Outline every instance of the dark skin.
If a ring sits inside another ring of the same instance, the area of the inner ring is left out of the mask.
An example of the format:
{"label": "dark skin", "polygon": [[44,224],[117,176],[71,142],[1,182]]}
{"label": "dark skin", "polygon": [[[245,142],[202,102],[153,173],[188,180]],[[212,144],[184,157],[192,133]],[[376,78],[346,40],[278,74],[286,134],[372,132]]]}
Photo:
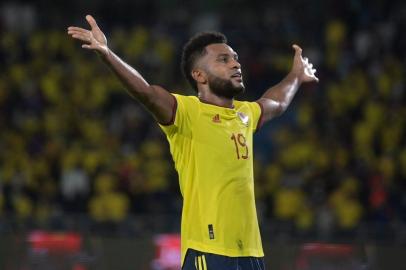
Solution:
{"label": "dark skin", "polygon": [[[159,123],[169,123],[173,116],[173,109],[175,101],[172,95],[162,87],[157,85],[151,85],[142,77],[140,73],[123,61],[107,47],[107,38],[100,29],[92,16],[88,15],[85,17],[90,26],[90,30],[72,26],[68,28],[68,33],[73,38],[83,42],[82,48],[93,50],[99,54],[102,59],[113,71],[125,86],[130,95],[143,104]],[[199,99],[203,100],[212,104],[225,107],[233,107],[233,98],[228,98],[217,95],[210,90],[209,83],[210,75],[226,80],[230,80],[233,86],[238,87],[244,86],[241,71],[241,66],[238,60],[238,56],[231,47],[226,44],[219,43],[206,46],[206,54],[200,58],[195,65],[191,73],[197,84]],[[318,81],[312,64],[308,62],[307,58],[302,58],[302,49],[296,45],[292,45],[295,52],[292,68],[288,75],[278,84],[268,89],[257,102],[261,104],[264,110],[263,115],[263,122],[267,121],[281,114],[287,109],[299,87],[302,83],[307,82]]]}
{"label": "dark skin", "polygon": [[241,66],[238,60],[238,56],[232,49],[232,48],[225,44],[213,44],[206,46],[206,54],[198,60],[192,72],[192,76],[196,80],[198,89],[198,98],[216,105],[231,108],[233,105],[233,99],[231,99],[219,96],[212,92],[209,85],[209,75],[211,74],[225,80],[230,80],[235,87],[243,87],[244,85],[241,70]]}

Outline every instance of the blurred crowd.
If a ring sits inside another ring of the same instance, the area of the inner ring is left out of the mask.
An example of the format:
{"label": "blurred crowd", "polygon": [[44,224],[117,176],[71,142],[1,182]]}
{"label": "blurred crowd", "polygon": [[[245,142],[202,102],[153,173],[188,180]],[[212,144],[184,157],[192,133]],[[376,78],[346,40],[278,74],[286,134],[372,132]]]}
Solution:
{"label": "blurred crowd", "polygon": [[[260,1],[225,1],[198,1],[198,5],[179,5],[178,1],[141,1],[137,4],[123,3],[123,8],[97,3],[94,15],[106,33],[110,47],[125,60],[141,72],[149,82],[163,85],[171,91],[188,95],[193,93],[181,75],[179,65],[182,45],[193,32],[206,29],[222,30],[229,38],[230,44],[240,54],[247,92],[241,99],[255,100],[270,86],[277,83],[289,70],[293,55],[291,44],[298,43],[317,68],[320,83],[304,85],[285,115],[267,124],[256,134],[255,165],[256,191],[259,215],[263,231],[267,234],[330,240],[344,237],[406,241],[406,125],[405,56],[406,5],[398,1],[373,1],[367,4],[354,0],[346,4],[336,1],[314,1],[314,5],[293,1],[290,5]],[[66,27],[71,24],[85,26],[83,15],[78,7],[69,17],[47,16],[44,10],[23,1],[1,5],[0,51],[0,232],[40,227],[51,229],[81,228],[103,232],[134,233],[147,230],[178,230],[181,207],[177,178],[163,133],[144,108],[128,96],[122,86],[94,53],[84,50],[67,36]],[[24,15],[16,22],[12,13]],[[110,11],[118,8],[117,18]],[[48,7],[50,15],[56,4]]]}

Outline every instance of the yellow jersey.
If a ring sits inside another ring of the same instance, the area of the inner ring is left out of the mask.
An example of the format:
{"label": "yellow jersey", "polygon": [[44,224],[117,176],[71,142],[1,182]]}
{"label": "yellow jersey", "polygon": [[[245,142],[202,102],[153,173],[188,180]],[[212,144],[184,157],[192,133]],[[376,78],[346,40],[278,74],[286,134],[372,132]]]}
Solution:
{"label": "yellow jersey", "polygon": [[262,246],[255,205],[253,174],[253,134],[261,120],[262,110],[258,102],[250,102],[234,101],[234,108],[226,108],[202,102],[195,96],[186,96],[174,94],[176,101],[176,110],[173,121],[170,125],[159,125],[166,135],[170,145],[170,149],[179,177],[180,190],[183,197],[183,204],[181,228],[181,256],[183,264],[187,249],[191,248],[199,251],[232,257],[248,256],[259,257],[264,256]]}

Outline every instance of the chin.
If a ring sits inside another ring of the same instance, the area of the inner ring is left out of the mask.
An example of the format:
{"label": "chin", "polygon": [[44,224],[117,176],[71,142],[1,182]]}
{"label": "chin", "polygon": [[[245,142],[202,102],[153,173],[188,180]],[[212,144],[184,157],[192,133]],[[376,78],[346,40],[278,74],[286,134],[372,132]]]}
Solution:
{"label": "chin", "polygon": [[233,80],[225,80],[220,78],[214,77],[212,77],[209,81],[209,86],[212,92],[217,95],[220,96],[228,98],[232,98],[245,92],[245,87],[242,81],[238,82],[237,82]]}
{"label": "chin", "polygon": [[245,92],[245,87],[243,83],[242,83],[240,84],[239,84],[234,87],[236,95],[237,95],[241,94]]}

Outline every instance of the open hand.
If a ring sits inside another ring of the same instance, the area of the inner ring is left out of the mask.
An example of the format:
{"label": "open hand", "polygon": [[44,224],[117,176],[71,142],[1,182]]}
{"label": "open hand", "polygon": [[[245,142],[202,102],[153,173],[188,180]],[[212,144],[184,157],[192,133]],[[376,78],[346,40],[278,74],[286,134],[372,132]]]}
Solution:
{"label": "open hand", "polygon": [[72,36],[72,38],[79,40],[83,42],[82,48],[93,50],[103,55],[107,55],[108,51],[107,40],[104,34],[100,29],[97,24],[95,20],[91,15],[87,15],[86,18],[91,28],[90,30],[72,26],[68,27],[68,34]]}
{"label": "open hand", "polygon": [[320,80],[315,76],[316,71],[317,70],[313,68],[313,64],[309,62],[308,58],[306,57],[302,57],[302,49],[297,45],[295,44],[292,46],[295,51],[294,59],[291,73],[292,72],[297,76],[298,76],[301,82],[309,82],[314,81],[318,82]]}

